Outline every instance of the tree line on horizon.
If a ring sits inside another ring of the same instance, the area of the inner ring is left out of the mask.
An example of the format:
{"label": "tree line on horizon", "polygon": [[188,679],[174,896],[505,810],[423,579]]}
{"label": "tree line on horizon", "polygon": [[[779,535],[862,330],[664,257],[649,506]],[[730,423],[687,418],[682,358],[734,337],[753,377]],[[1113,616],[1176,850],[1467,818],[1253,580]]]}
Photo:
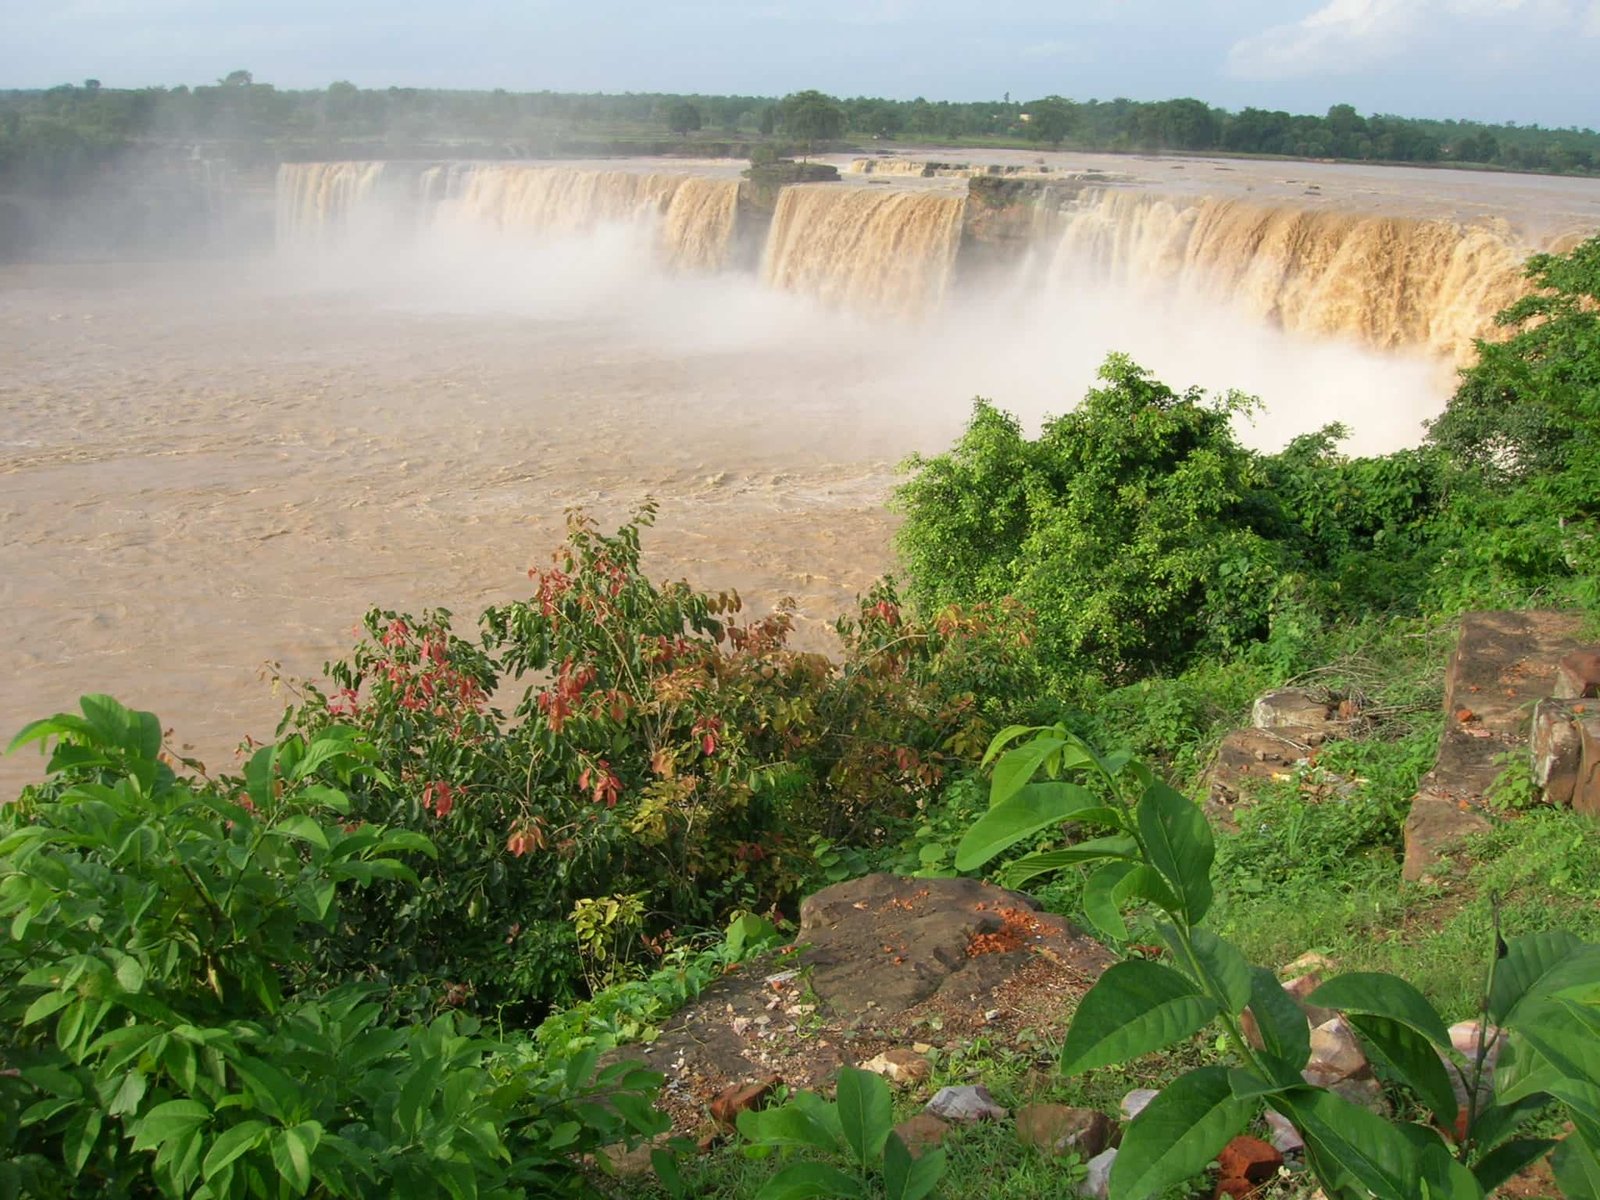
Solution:
{"label": "tree line on horizon", "polygon": [[[453,146],[483,155],[549,154],[610,143],[623,154],[631,143],[679,139],[742,144],[786,135],[792,104],[776,97],[629,93],[624,94],[445,90],[395,87],[365,90],[342,80],[316,90],[280,89],[239,69],[211,85],[114,89],[93,80],[45,89],[0,91],[0,191],[68,192],[83,177],[118,163],[128,152],[165,143],[226,143],[225,157],[246,168],[313,153],[329,154],[350,143],[366,154]],[[1148,102],[1125,99],[1077,101],[1063,97],[969,102],[826,97],[803,92],[837,108],[840,139],[935,141],[976,146],[1029,144],[1088,151],[1222,152],[1300,158],[1477,165],[1527,171],[1586,174],[1600,172],[1600,132],[1584,129],[1360,114],[1351,104],[1334,105],[1322,116],[1248,107],[1236,113],[1190,98]]]}

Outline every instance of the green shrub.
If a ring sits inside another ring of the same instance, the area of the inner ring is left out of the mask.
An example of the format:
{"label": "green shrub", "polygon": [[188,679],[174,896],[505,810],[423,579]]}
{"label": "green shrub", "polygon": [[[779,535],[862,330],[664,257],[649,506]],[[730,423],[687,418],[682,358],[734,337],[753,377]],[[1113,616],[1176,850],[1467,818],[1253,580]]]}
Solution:
{"label": "green shrub", "polygon": [[1027,441],[1015,421],[979,400],[968,431],[948,455],[910,461],[914,476],[897,491],[897,503],[907,516],[898,543],[913,580],[913,596],[925,607],[1015,597],[1036,614],[1047,658],[1063,669],[1091,669],[1115,682],[1181,666],[1199,652],[1236,649],[1265,634],[1286,557],[1270,536],[1280,522],[1258,459],[1237,443],[1229,423],[1250,402],[1235,394],[1208,403],[1197,390],[1176,394],[1122,356],[1112,356],[1100,371],[1106,386],[1091,390],[1075,410],[1047,422],[1038,440]]}
{"label": "green shrub", "polygon": [[310,741],[293,735],[255,752],[241,780],[184,780],[162,762],[159,721],[90,695],[80,716],[63,715],[29,726],[17,743],[55,739],[50,782],[0,810],[0,915],[11,935],[0,946],[0,1192],[45,1197],[151,1196],[204,1198],[510,1196],[568,1190],[578,1182],[577,1157],[661,1129],[650,1103],[660,1077],[622,1067],[594,1075],[594,1056],[554,1057],[485,1039],[476,1021],[446,1014],[427,1024],[391,1024],[374,987],[312,972],[312,946],[338,934],[349,896],[379,880],[412,881],[411,859],[433,853],[427,838],[352,820],[345,789],[375,777],[372,749],[346,729],[330,727]]}
{"label": "green shrub", "polygon": [[993,730],[1038,687],[1029,622],[1015,605],[980,606],[911,620],[889,582],[874,588],[838,626],[843,661],[789,649],[790,610],[741,623],[739,597],[650,581],[640,569],[640,529],[652,518],[649,508],[612,536],[579,517],[551,566],[533,571],[533,597],[487,610],[473,639],[452,632],[448,612],[368,614],[365,641],[329,670],[333,689],[306,688],[287,725],[310,733],[345,723],[362,730],[384,772],[350,788],[353,813],[361,819],[425,831],[439,848],[438,862],[421,869],[420,884],[375,888],[350,907],[329,971],[371,970],[431,1005],[450,995],[484,1012],[511,1006],[533,1016],[580,993],[585,962],[593,983],[626,978],[675,932],[720,927],[735,913],[790,903],[817,872],[814,839],[849,849],[886,843],[939,788],[952,764],[977,755]]}

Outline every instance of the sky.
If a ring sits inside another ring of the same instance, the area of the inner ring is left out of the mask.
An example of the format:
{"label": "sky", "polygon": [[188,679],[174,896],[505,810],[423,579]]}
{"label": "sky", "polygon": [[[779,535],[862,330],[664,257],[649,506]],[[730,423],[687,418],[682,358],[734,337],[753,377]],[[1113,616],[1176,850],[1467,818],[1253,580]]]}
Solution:
{"label": "sky", "polygon": [[207,83],[241,67],[280,87],[322,87],[339,78],[367,87],[401,86],[574,91],[694,92],[775,95],[811,87],[835,94],[961,100],[1058,94],[1076,99],[1195,97],[1231,109],[1253,106],[1319,113],[1333,103],[1352,103],[1361,112],[1600,127],[1600,0],[1001,0],[504,0],[6,0],[0,16],[0,87],[43,87],[93,77],[116,87]]}

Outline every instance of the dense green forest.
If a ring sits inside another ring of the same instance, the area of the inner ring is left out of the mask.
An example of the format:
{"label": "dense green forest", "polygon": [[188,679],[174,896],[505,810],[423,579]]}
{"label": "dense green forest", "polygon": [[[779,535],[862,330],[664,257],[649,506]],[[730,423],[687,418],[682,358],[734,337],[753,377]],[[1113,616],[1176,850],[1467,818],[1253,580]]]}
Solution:
{"label": "dense green forest", "polygon": [[[157,143],[222,144],[229,160],[245,166],[294,157],[418,152],[425,145],[438,154],[454,144],[476,155],[505,156],[648,149],[660,143],[746,148],[754,139],[789,134],[784,117],[794,110],[775,97],[632,94],[511,93],[403,88],[363,89],[337,81],[324,90],[281,90],[238,70],[214,85],[130,90],[101,87],[95,80],[38,91],[0,91],[0,189],[61,190],[134,150]],[[1021,102],[956,102],[860,97],[835,101],[844,118],[841,137],[862,144],[878,140],[980,145],[1049,145],[1083,150],[1219,152],[1394,162],[1473,164],[1518,170],[1584,173],[1600,169],[1600,136],[1593,131],[1361,114],[1347,104],[1319,116],[1248,108],[1236,114],[1193,99],[1078,101],[1055,96]]]}

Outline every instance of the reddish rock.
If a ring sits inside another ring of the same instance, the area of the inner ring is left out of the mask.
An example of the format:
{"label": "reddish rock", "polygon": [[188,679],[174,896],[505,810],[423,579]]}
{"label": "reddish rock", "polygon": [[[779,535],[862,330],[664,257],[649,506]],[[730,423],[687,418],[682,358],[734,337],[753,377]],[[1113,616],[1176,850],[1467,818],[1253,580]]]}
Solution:
{"label": "reddish rock", "polygon": [[1600,698],[1600,650],[1588,648],[1573,651],[1563,656],[1558,664],[1553,692],[1555,697],[1565,699]]}
{"label": "reddish rock", "polygon": [[1581,760],[1581,737],[1577,722],[1584,705],[1575,701],[1547,699],[1539,702],[1534,709],[1529,749],[1533,782],[1540,790],[1546,803],[1566,807],[1572,803],[1580,774]]}
{"label": "reddish rock", "polygon": [[1580,746],[1580,764],[1571,802],[1574,810],[1600,819],[1600,715],[1584,715],[1576,722]]}
{"label": "reddish rock", "polygon": [[1093,1109],[1078,1108],[1057,1104],[1039,1103],[1025,1106],[1016,1112],[1016,1131],[1020,1142],[1049,1154],[1062,1155],[1074,1153],[1087,1160],[1096,1156],[1109,1146],[1114,1125],[1105,1114]]}
{"label": "reddish rock", "polygon": [[913,1158],[919,1157],[926,1150],[939,1145],[950,1128],[947,1122],[932,1114],[923,1112],[897,1124],[893,1131],[898,1134]]}
{"label": "reddish rock", "polygon": [[780,1076],[772,1075],[752,1083],[731,1086],[723,1090],[710,1104],[711,1115],[721,1125],[730,1129],[735,1128],[739,1113],[760,1107],[781,1081]]}
{"label": "reddish rock", "polygon": [[1369,1064],[1353,1032],[1343,1018],[1336,1017],[1312,1029],[1310,1037],[1311,1059],[1304,1073],[1309,1082],[1323,1086],[1363,1073],[1369,1069]]}
{"label": "reddish rock", "polygon": [[[1401,876],[1408,882],[1418,881],[1435,869],[1447,855],[1469,837],[1492,828],[1488,818],[1471,805],[1467,798],[1447,791],[1424,789],[1414,799],[1404,827],[1404,859]],[[1484,789],[1492,779],[1483,781]]]}
{"label": "reddish rock", "polygon": [[1242,1200],[1252,1195],[1262,1186],[1273,1179],[1284,1162],[1283,1155],[1269,1143],[1250,1136],[1238,1136],[1228,1143],[1219,1156],[1219,1179],[1216,1192],[1216,1197],[1227,1196]]}

